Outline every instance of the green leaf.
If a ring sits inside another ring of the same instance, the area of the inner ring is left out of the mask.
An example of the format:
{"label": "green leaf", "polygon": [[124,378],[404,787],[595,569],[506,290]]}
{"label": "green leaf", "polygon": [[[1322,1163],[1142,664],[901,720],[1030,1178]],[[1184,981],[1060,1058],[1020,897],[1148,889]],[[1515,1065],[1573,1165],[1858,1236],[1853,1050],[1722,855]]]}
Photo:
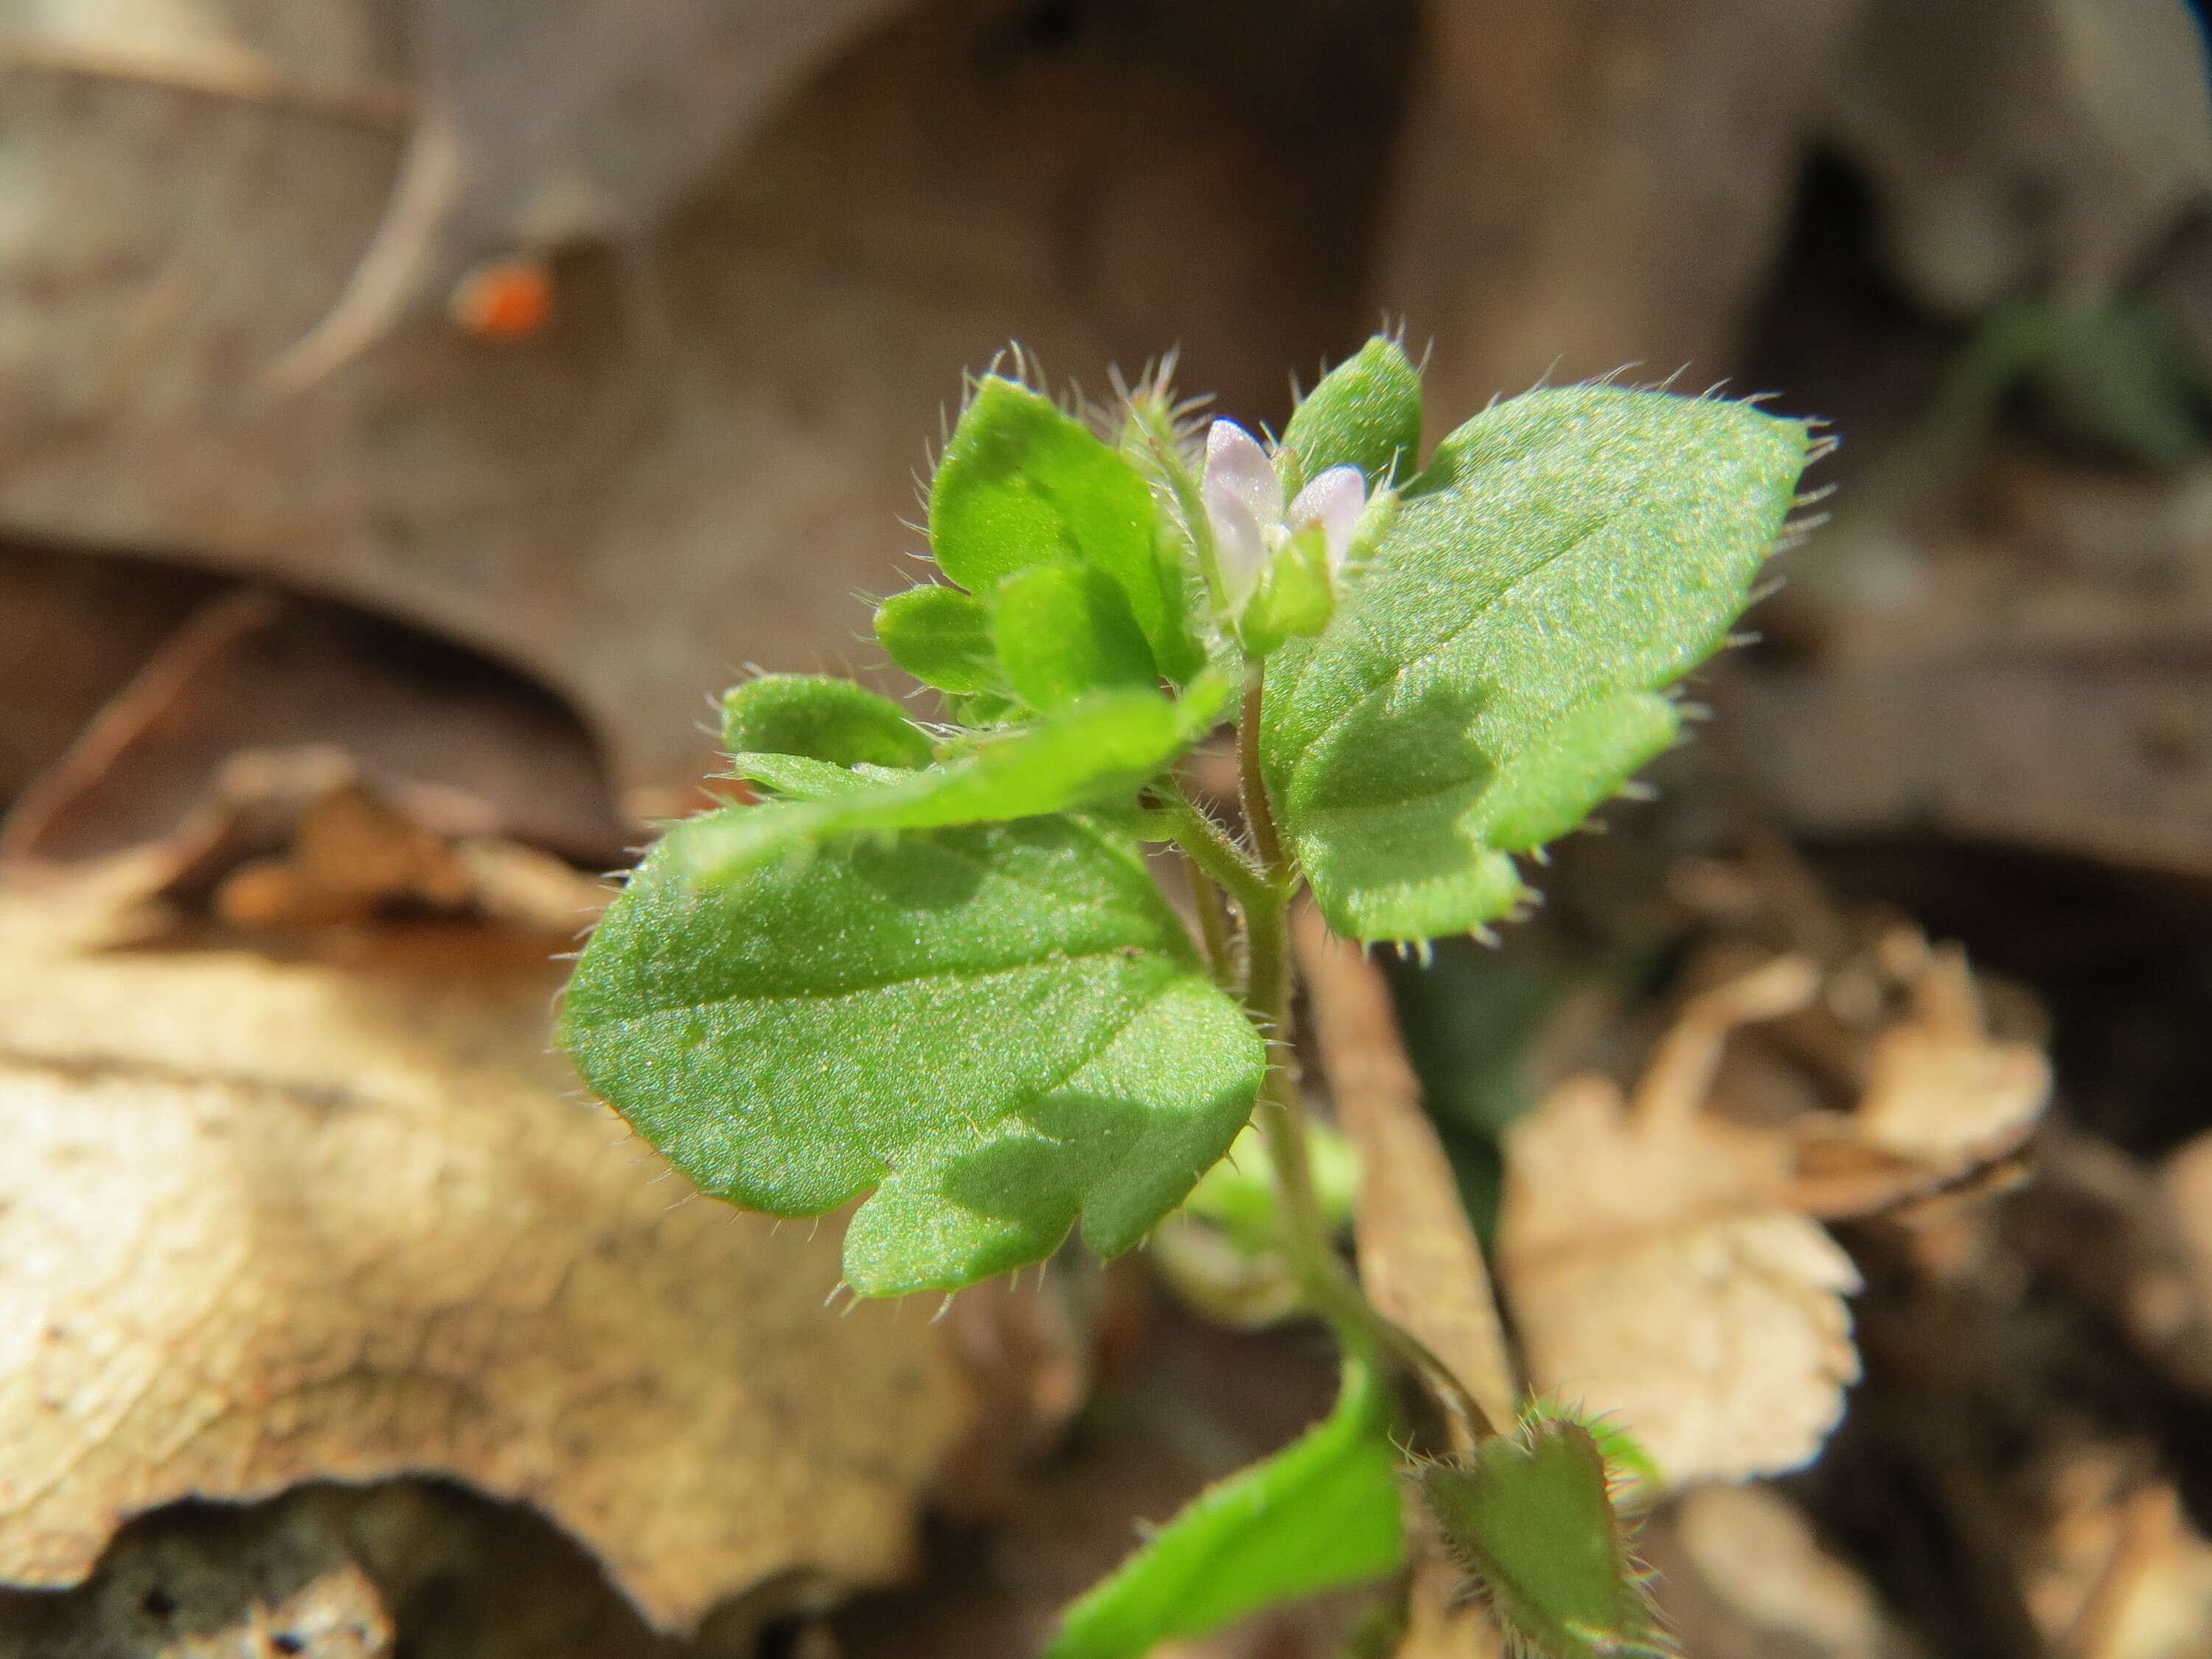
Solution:
{"label": "green leaf", "polygon": [[1202,1634],[1272,1603],[1387,1577],[1401,1567],[1404,1555],[1397,1474],[1401,1459],[1390,1441],[1384,1389],[1370,1364],[1348,1357],[1340,1399],[1330,1416],[1285,1450],[1206,1490],[1115,1572],[1071,1606],[1043,1659],[1138,1659],[1164,1641]]}
{"label": "green leaf", "polygon": [[1047,712],[1067,707],[1092,691],[1112,689],[1156,689],[1160,677],[1152,652],[1118,583],[1095,568],[1069,562],[1034,567],[1006,580],[997,592],[994,635],[997,655],[1013,689],[1033,707]]}
{"label": "green leaf", "polygon": [[800,799],[707,814],[679,824],[668,836],[669,853],[699,879],[732,880],[766,860],[821,837],[855,832],[948,827],[1060,812],[1134,793],[1214,727],[1226,707],[1226,687],[1207,679],[1174,702],[1151,691],[1101,691],[1004,735],[984,736],[972,750],[919,771],[830,772],[787,756],[736,755],[732,773]]}
{"label": "green leaf", "polygon": [[848,680],[820,676],[767,674],[732,689],[724,696],[722,726],[725,747],[733,752],[768,750],[804,757],[845,767],[860,763],[900,769],[925,767],[932,758],[933,746],[927,735],[910,722],[895,703]]}
{"label": "green leaf", "polygon": [[1626,1659],[1633,1656],[1668,1656],[1677,1651],[1656,1621],[1611,1499],[1606,1462],[1590,1433],[1574,1422],[1532,1414],[1510,1434],[1494,1436],[1458,1460],[1424,1464],[1418,1475],[1419,1489],[1455,1559],[1480,1588],[1502,1626],[1528,1649],[1549,1659]]}
{"label": "green leaf", "polygon": [[933,555],[948,577],[981,597],[1006,578],[1036,565],[1072,559],[1090,565],[1117,582],[1158,659],[1180,678],[1194,671],[1180,592],[1169,591],[1176,574],[1158,558],[1159,517],[1152,488],[1127,459],[1048,399],[1013,381],[992,374],[981,379],[955,429],[932,484],[928,526]]}
{"label": "green leaf", "polygon": [[1246,1016],[1206,978],[1184,931],[1133,850],[1104,831],[1069,817],[849,842],[764,866],[723,888],[693,882],[665,843],[641,867],[593,934],[568,990],[559,1036],[588,1085],[702,1190],[781,1217],[820,1214],[873,1188],[850,1223],[844,1247],[847,1279],[867,1296],[959,1286],[1048,1255],[1080,1213],[1085,1239],[1108,1255],[1134,1245],[1223,1153],[1249,1115],[1264,1064],[1264,1048]]}
{"label": "green leaf", "polygon": [[1599,386],[1542,390],[1493,407],[1451,434],[1403,498],[1390,527],[1348,583],[1334,618],[1318,640],[1290,641],[1270,663],[1261,732],[1263,766],[1285,829],[1332,928],[1360,940],[1423,939],[1472,929],[1511,909],[1526,894],[1512,859],[1573,828],[1679,733],[1680,713],[1662,691],[1721,645],[1787,515],[1808,452],[1807,428],[1738,404]]}
{"label": "green leaf", "polygon": [[992,635],[992,620],[988,607],[970,594],[941,585],[926,585],[890,597],[878,605],[872,624],[878,641],[897,666],[926,684],[957,695],[988,691],[1001,684]]}
{"label": "green leaf", "polygon": [[1328,373],[1298,405],[1283,434],[1278,454],[1278,471],[1287,493],[1294,495],[1304,483],[1332,466],[1348,464],[1358,467],[1371,487],[1411,477],[1416,470],[1422,417],[1420,380],[1396,341],[1376,336],[1354,356]]}

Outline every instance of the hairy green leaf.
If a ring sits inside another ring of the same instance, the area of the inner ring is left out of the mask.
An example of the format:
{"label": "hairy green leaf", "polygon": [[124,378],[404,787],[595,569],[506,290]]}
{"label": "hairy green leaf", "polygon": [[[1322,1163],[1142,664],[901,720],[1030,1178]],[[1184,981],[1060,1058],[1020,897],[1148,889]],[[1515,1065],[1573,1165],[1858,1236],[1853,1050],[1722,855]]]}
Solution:
{"label": "hairy green leaf", "polygon": [[678,826],[668,836],[669,854],[700,879],[724,882],[817,838],[860,831],[948,827],[1058,812],[1127,796],[1155,777],[1215,726],[1225,708],[1226,688],[1209,679],[1173,702],[1152,690],[1101,691],[1005,734],[986,737],[970,751],[916,772],[864,769],[842,774],[792,756],[741,754],[733,757],[733,773],[799,799],[704,815]]}
{"label": "hairy green leaf", "polygon": [[1510,910],[1526,893],[1512,859],[1572,829],[1679,732],[1680,714],[1663,690],[1721,645],[1784,520],[1808,450],[1807,428],[1739,404],[1600,386],[1542,390],[1496,406],[1453,432],[1413,486],[1319,639],[1289,642],[1270,663],[1262,727],[1262,763],[1285,830],[1332,927],[1358,940],[1424,939],[1471,929]]}
{"label": "hairy green leaf", "polygon": [[1417,468],[1422,415],[1422,393],[1419,377],[1397,341],[1377,336],[1355,356],[1328,373],[1301,402],[1285,430],[1278,454],[1278,471],[1287,495],[1294,495],[1304,483],[1332,466],[1348,464],[1358,467],[1371,487],[1411,477]]}
{"label": "hairy green leaf", "polygon": [[933,749],[928,736],[907,719],[896,704],[848,680],[812,675],[775,674],[762,676],[730,690],[724,696],[722,726],[725,745],[730,751],[763,750],[809,757],[844,767],[861,763],[907,769],[928,765]]}
{"label": "hairy green leaf", "polygon": [[1111,689],[1156,689],[1160,676],[1152,652],[1119,584],[1094,567],[1066,562],[1030,568],[1006,580],[998,591],[994,635],[997,655],[1012,685],[1031,706],[1046,712],[1067,707],[1092,691]]}
{"label": "hairy green leaf", "polygon": [[891,596],[878,604],[872,625],[879,642],[897,665],[926,684],[955,694],[982,693],[1002,684],[992,636],[992,619],[988,607],[970,594],[945,585],[924,585]]}
{"label": "hairy green leaf", "polygon": [[1401,1567],[1404,1554],[1397,1478],[1400,1458],[1390,1441],[1383,1387],[1370,1364],[1348,1358],[1343,1389],[1333,1413],[1286,1449],[1206,1489],[1110,1576],[1071,1606],[1044,1659],[1138,1659],[1164,1641],[1204,1633],[1274,1602],[1388,1577]]}
{"label": "hairy green leaf", "polygon": [[1134,1245],[1225,1151],[1253,1106],[1265,1055],[1249,1020],[1206,975],[1182,928],[1133,851],[1105,831],[1069,817],[854,840],[765,865],[724,887],[693,882],[665,845],[647,860],[594,933],[567,992],[559,1036],[588,1084],[703,1191],[782,1217],[820,1214],[873,1188],[850,1223],[844,1249],[847,1280],[868,1296],[960,1286],[1048,1255],[1080,1214],[1085,1240],[1109,1255]]}
{"label": "hairy green leaf", "polygon": [[1606,1462],[1590,1433],[1577,1423],[1533,1414],[1510,1433],[1493,1437],[1457,1460],[1425,1464],[1419,1470],[1419,1487],[1455,1560],[1478,1585],[1501,1625],[1529,1650],[1550,1659],[1626,1659],[1675,1653],[1645,1595],[1643,1573],[1632,1559],[1609,1492]]}
{"label": "hairy green leaf", "polygon": [[932,484],[928,529],[933,557],[949,577],[983,598],[1007,577],[1038,564],[1073,559],[1099,570],[1120,586],[1158,662],[1178,679],[1194,671],[1176,573],[1160,561],[1158,513],[1151,486],[1126,458],[1048,398],[1003,376],[987,375],[979,381],[953,432]]}

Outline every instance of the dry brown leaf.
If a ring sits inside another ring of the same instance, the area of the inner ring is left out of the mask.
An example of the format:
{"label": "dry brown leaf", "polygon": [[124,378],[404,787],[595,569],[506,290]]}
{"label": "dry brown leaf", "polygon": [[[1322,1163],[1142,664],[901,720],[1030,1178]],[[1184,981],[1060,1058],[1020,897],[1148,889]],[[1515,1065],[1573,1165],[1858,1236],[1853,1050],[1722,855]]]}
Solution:
{"label": "dry brown leaf", "polygon": [[[0,859],[63,864],[161,839],[185,844],[208,835],[210,796],[234,835],[257,817],[291,823],[331,788],[334,769],[358,778],[425,831],[452,837],[495,836],[533,843],[599,868],[618,860],[634,834],[613,801],[599,748],[569,711],[542,688],[466,650],[329,603],[241,590],[212,599],[173,634],[109,700],[65,754],[25,793],[0,829]],[[227,772],[242,750],[287,751],[298,756]]]}
{"label": "dry brown leaf", "polygon": [[[1315,908],[1302,904],[1292,915],[1293,942],[1314,1018],[1315,1039],[1340,1126],[1361,1157],[1355,1237],[1361,1285],[1378,1310],[1410,1332],[1464,1384],[1492,1425],[1514,1422],[1519,1395],[1486,1263],[1402,1043],[1388,981],[1364,949],[1332,936]],[[1504,1649],[1496,1622],[1466,1600],[1464,1572],[1446,1556],[1423,1507],[1408,1493],[1407,1503],[1413,1569],[1407,1589],[1407,1628],[1396,1650],[1397,1659],[1492,1659]],[[1454,1424],[1462,1437],[1472,1425]]]}
{"label": "dry brown leaf", "polygon": [[1687,1651],[1702,1659],[1755,1659],[1782,1652],[1806,1659],[1904,1659],[1915,1650],[1887,1614],[1873,1589],[1860,1574],[1824,1546],[1802,1511],[1769,1486],[1700,1486],[1648,1525],[1639,1538],[1640,1548],[1659,1571],[1656,1589],[1663,1611]]}
{"label": "dry brown leaf", "polygon": [[[1280,8],[1258,29],[1244,8],[1085,8],[1059,33],[1018,0],[944,0],[892,22],[817,74],[647,251],[668,319],[665,349],[641,349],[614,258],[585,251],[561,263],[553,319],[531,341],[494,346],[428,319],[289,401],[259,392],[260,373],[330,309],[386,209],[400,136],[305,109],[121,80],[1,68],[0,166],[25,180],[0,236],[0,528],[72,545],[161,550],[351,599],[477,646],[563,692],[604,739],[622,786],[686,787],[711,766],[702,706],[747,663],[807,672],[874,658],[860,599],[901,586],[916,468],[962,374],[1018,337],[1051,369],[1100,392],[1109,362],[1133,368],[1179,340],[1185,380],[1248,421],[1281,416],[1285,367],[1346,349],[1366,327],[1358,258],[1391,136],[1405,27],[1340,4]],[[380,0],[288,0],[284,5],[178,8],[307,84],[337,79],[325,38],[367,33]]]}
{"label": "dry brown leaf", "polygon": [[1465,1572],[1444,1556],[1440,1542],[1431,1540],[1417,1546],[1419,1555],[1407,1590],[1407,1627],[1394,1659],[1504,1659],[1506,1646],[1497,1624],[1477,1602],[1467,1596]]}
{"label": "dry brown leaf", "polygon": [[2212,195],[2212,131],[2199,46],[2185,8],[2164,0],[1955,0],[1933,7],[1914,0],[1876,0],[1836,89],[1830,137],[1869,175],[1893,271],[1923,303],[1956,313],[1973,311],[2039,282],[2070,297],[2104,297],[2172,226]]}
{"label": "dry brown leaf", "polygon": [[[1857,1104],[1846,1120],[1811,1114],[1797,1120],[1797,1173],[1789,1196],[1794,1207],[1829,1218],[1865,1215],[1965,1182],[1981,1171],[1999,1180],[2009,1178],[2001,1162],[2022,1148],[2049,1101],[2053,1080],[2049,1060],[2038,1043],[1993,1037],[1965,952],[1954,944],[1929,949],[1917,930],[1900,927],[1881,940],[1876,954],[1887,956],[1889,976],[1905,986],[1908,1003],[1901,1016],[1881,1026],[1846,1064],[1862,1078]],[[1840,979],[1830,977],[1830,1001]]]}
{"label": "dry brown leaf", "polygon": [[422,5],[422,106],[384,220],[335,309],[283,360],[280,380],[297,388],[334,369],[416,310],[445,297],[473,266],[519,252],[544,254],[570,240],[600,240],[640,247],[708,171],[761,126],[805,73],[903,0],[817,0],[800,8],[749,0],[427,0]]}
{"label": "dry brown leaf", "polygon": [[965,1395],[934,1332],[910,1310],[872,1306],[838,1319],[820,1305],[837,1278],[836,1228],[785,1227],[684,1197],[656,1162],[576,1098],[564,1066],[547,1053],[548,1007],[559,971],[529,938],[453,924],[333,934],[283,963],[221,944],[167,952],[95,948],[81,904],[9,896],[0,905],[0,1091],[10,1151],[0,1178],[0,1577],[54,1585],[82,1577],[121,1519],[183,1495],[264,1496],[295,1480],[438,1469],[541,1506],[599,1554],[653,1619],[676,1624],[766,1574],[800,1566],[846,1583],[884,1577],[905,1562],[915,1493],[966,1422]]}
{"label": "dry brown leaf", "polygon": [[1853,1133],[1869,1145],[1936,1171],[1954,1172],[1989,1161],[2020,1146],[2048,1099],[2051,1085],[2051,1065],[2040,1048],[2030,1043],[1991,1039],[1963,950],[1953,945],[1938,949],[1912,981],[1911,1013],[1882,1031],[1874,1041],[1865,1087],[1852,1118]]}
{"label": "dry brown leaf", "polygon": [[1670,1482],[1742,1476],[1792,1468],[1814,1456],[1842,1412],[1842,1389],[1859,1374],[1843,1297],[1860,1284],[1850,1261],[1816,1224],[1781,1206],[1793,1151],[1786,1134],[1727,1123],[1701,1111],[1729,1030],[1802,1006],[1815,992],[1818,974],[1804,958],[1785,957],[1693,999],[1653,1059],[1632,1101],[1599,1077],[1571,1078],[1508,1132],[1499,1234],[1500,1262],[1535,1389],[1592,1413],[1614,1413]]}
{"label": "dry brown leaf", "polygon": [[1679,0],[1663,6],[1617,7],[1590,0],[1510,0],[1505,3],[1428,6],[1429,34],[1411,94],[1401,169],[1384,226],[1375,300],[1435,337],[1426,381],[1431,408],[1475,408],[1534,383],[1616,373],[1626,363],[1654,380],[1688,368],[1693,387],[1726,374],[1788,222],[1807,126],[1825,97],[1865,0]]}
{"label": "dry brown leaf", "polygon": [[20,545],[0,539],[0,705],[8,714],[0,726],[0,807],[13,799],[27,781],[58,761],[97,712],[220,581],[202,573]]}
{"label": "dry brown leaf", "polygon": [[2050,1480],[2050,1521],[2027,1566],[2022,1593],[2028,1612],[2052,1652],[2064,1659],[2204,1659],[2212,1654],[2212,1546],[2195,1529],[2170,1481],[2142,1473],[2143,1459],[2112,1448],[2091,1447],[2069,1455]]}

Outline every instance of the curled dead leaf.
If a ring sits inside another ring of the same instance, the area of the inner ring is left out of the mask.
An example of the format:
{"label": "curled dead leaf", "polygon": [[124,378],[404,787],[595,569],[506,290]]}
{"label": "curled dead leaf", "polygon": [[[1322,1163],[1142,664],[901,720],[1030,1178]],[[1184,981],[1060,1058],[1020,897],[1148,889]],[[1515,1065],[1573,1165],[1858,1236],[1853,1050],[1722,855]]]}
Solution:
{"label": "curled dead leaf", "polygon": [[1841,1124],[1811,1116],[1798,1122],[1798,1172],[1790,1199],[1795,1207],[1833,1219],[1869,1213],[1945,1188],[2015,1153],[2027,1139],[2050,1097],[2052,1079],[2049,1060],[2039,1044],[1992,1036],[1964,952],[1954,945],[1929,949],[1915,933],[1885,941],[1909,999],[1903,1016],[1880,1030],[1865,1047],[1863,1086],[1856,1108]]}
{"label": "curled dead leaf", "polygon": [[1729,1029],[1803,1006],[1817,989],[1817,972],[1805,958],[1784,957],[1695,998],[1661,1046],[1632,1100],[1602,1078],[1571,1078],[1507,1134],[1500,1258],[1535,1388],[1591,1413],[1614,1413],[1670,1482],[1743,1476],[1793,1467],[1814,1456],[1842,1412],[1842,1389],[1859,1374],[1843,1297],[1860,1283],[1850,1260],[1816,1224],[1781,1206],[1792,1150],[1784,1134],[1725,1122],[1701,1111]]}
{"label": "curled dead leaf", "polygon": [[1786,1651],[1809,1659],[1905,1659],[1917,1650],[1887,1613],[1872,1587],[1851,1565],[1826,1547],[1802,1510],[1769,1485],[1698,1486],[1644,1528],[1641,1546],[1659,1572],[1656,1589],[1661,1605],[1688,1650],[1704,1659],[1755,1659],[1759,1656]]}
{"label": "curled dead leaf", "polygon": [[2028,1613],[2051,1652],[2063,1659],[2203,1659],[2212,1655],[2212,1545],[2196,1529],[2171,1482],[2146,1472],[2147,1458],[2108,1445],[2078,1448],[2061,1461],[2048,1480],[2048,1520],[2025,1562],[2022,1592]]}
{"label": "curled dead leaf", "polygon": [[887,1305],[831,1317],[821,1302],[837,1278],[836,1237],[687,1202],[660,1166],[582,1103],[546,1040],[556,969],[536,937],[454,923],[311,935],[283,963],[240,949],[100,950],[86,933],[82,905],[11,894],[0,900],[0,1107],[11,1152],[0,1172],[0,1577],[55,1586],[82,1577],[124,1518],[185,1495],[252,1498],[307,1478],[352,1480],[432,1469],[539,1505],[595,1552],[653,1619],[674,1625],[767,1574],[802,1567],[842,1583],[883,1578],[905,1562],[915,1494],[966,1421],[965,1393],[928,1322]]}
{"label": "curled dead leaf", "polygon": [[[1631,1097],[1594,1075],[1567,1079],[1508,1134],[1500,1257],[1537,1388],[1594,1412],[1616,1411],[1672,1483],[1778,1472],[1815,1455],[1842,1410],[1842,1389],[1859,1374],[1844,1299],[1860,1286],[1856,1268],[1814,1218],[1867,1215],[1960,1187],[2020,1149],[2049,1099],[2049,1060],[2034,1043],[1992,1036],[1963,952],[1899,927],[1825,972],[1806,956],[1778,956],[1693,996],[1659,1045]],[[1760,1021],[1789,1036],[1753,1053],[1734,1053],[1730,1034]],[[1856,1109],[1844,1115],[1806,1103],[1838,1083],[1856,1089]]]}

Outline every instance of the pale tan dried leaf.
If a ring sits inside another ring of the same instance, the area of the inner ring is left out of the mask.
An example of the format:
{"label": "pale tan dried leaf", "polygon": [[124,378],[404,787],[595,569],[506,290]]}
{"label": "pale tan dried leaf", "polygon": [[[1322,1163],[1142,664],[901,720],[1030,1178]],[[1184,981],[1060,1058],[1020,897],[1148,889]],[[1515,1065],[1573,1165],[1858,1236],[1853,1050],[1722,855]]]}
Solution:
{"label": "pale tan dried leaf", "polygon": [[56,1585],[82,1577],[119,1520],[182,1495],[264,1496],[299,1480],[438,1470],[538,1504],[593,1550],[654,1619],[672,1624],[768,1573],[802,1566],[844,1581],[882,1578],[905,1561],[914,1493],[965,1421],[964,1395],[927,1321],[890,1306],[834,1317],[820,1304],[837,1279],[836,1228],[782,1227],[685,1197],[659,1164],[576,1097],[563,1066],[548,1054],[548,1008],[559,971],[529,938],[455,925],[340,933],[283,963],[223,947],[156,952],[93,948],[79,908],[11,895],[0,903],[0,1103],[9,1149],[0,1185],[0,1577]]}
{"label": "pale tan dried leaf", "polygon": [[1957,1172],[2011,1151],[2024,1139],[2050,1096],[2051,1076],[2048,1059],[2037,1045],[1991,1039],[1963,950],[1948,945],[1932,952],[1913,979],[1910,1015],[1884,1030],[1873,1043],[1864,1091],[1853,1117],[1853,1131],[1868,1143],[1937,1171]]}
{"label": "pale tan dried leaf", "polygon": [[1671,1483],[1749,1475],[1796,1467],[1814,1455],[1841,1413],[1843,1389],[1859,1373],[1843,1297],[1858,1288],[1856,1270],[1821,1228],[1782,1206],[1794,1148],[1787,1133],[1724,1122],[1700,1111],[1731,1027],[1802,1006],[1818,983],[1809,962],[1784,957],[1693,999],[1660,1048],[1631,1103],[1602,1078],[1571,1078],[1509,1132],[1498,1240],[1502,1267],[1534,1388],[1588,1412],[1614,1413]]}
{"label": "pale tan dried leaf", "polygon": [[1704,1659],[1744,1659],[1783,1650],[1812,1659],[1900,1659],[1913,1649],[1891,1622],[1867,1580],[1823,1546],[1803,1512],[1769,1486],[1752,1485],[1698,1486],[1644,1533],[1644,1545],[1660,1571],[1658,1596],[1689,1651]]}
{"label": "pale tan dried leaf", "polygon": [[1465,1572],[1443,1555],[1440,1547],[1423,1552],[1407,1589],[1407,1629],[1395,1651],[1395,1659],[1504,1659],[1506,1646],[1495,1620],[1488,1617],[1480,1604],[1467,1596]]}
{"label": "pale tan dried leaf", "polygon": [[[2134,1178],[2118,1186],[2112,1209],[2130,1231],[2146,1236],[2135,1245],[2136,1269],[2127,1294],[2130,1323],[2149,1346],[2166,1351],[2170,1361],[2200,1389],[2212,1393],[2212,1131],[2196,1136],[2170,1154],[2149,1184],[2132,1165],[2122,1164],[2124,1173]],[[2142,1200],[2154,1194],[2154,1204]]]}
{"label": "pale tan dried leaf", "polygon": [[[1316,909],[1304,904],[1292,915],[1293,944],[1310,1002],[1317,1048],[1341,1127],[1361,1156],[1356,1221],[1357,1258],[1362,1286],[1376,1308],[1414,1334],[1454,1375],[1494,1426],[1513,1422],[1520,1392],[1486,1261],[1402,1043],[1388,982],[1364,949],[1331,936]],[[1407,1628],[1395,1650],[1396,1659],[1501,1659],[1505,1646],[1497,1622],[1465,1595],[1465,1573],[1448,1556],[1427,1510],[1408,1490],[1406,1504],[1413,1570],[1407,1588]],[[1474,1425],[1455,1421],[1454,1433],[1464,1442]]]}
{"label": "pale tan dried leaf", "polygon": [[2212,1654],[2212,1546],[2194,1528],[2171,1482],[2142,1473],[2143,1458],[2111,1447],[2088,1447],[2074,1453],[2050,1479],[2050,1521],[2027,1565],[2022,1595],[2031,1617],[2053,1653],[2065,1659],[2204,1659]]}
{"label": "pale tan dried leaf", "polygon": [[1615,1413],[1670,1483],[1780,1472],[1813,1458],[1843,1413],[1842,1390],[1859,1375],[1844,1297],[1861,1287],[1856,1270],[1817,1223],[1778,1209],[1692,1218],[1640,1239],[1616,1239],[1614,1249],[1521,1263],[1507,1250],[1515,1308],[1532,1376],[1540,1391],[1590,1413]]}
{"label": "pale tan dried leaf", "polygon": [[1361,1282],[1376,1307],[1419,1338],[1464,1384],[1495,1425],[1512,1423],[1518,1395],[1487,1270],[1436,1128],[1422,1107],[1419,1084],[1404,1053],[1388,985],[1379,969],[1359,946],[1334,938],[1314,908],[1302,905],[1293,916],[1293,939],[1312,1006],[1317,1045],[1341,1126],[1361,1155],[1357,1240]]}

